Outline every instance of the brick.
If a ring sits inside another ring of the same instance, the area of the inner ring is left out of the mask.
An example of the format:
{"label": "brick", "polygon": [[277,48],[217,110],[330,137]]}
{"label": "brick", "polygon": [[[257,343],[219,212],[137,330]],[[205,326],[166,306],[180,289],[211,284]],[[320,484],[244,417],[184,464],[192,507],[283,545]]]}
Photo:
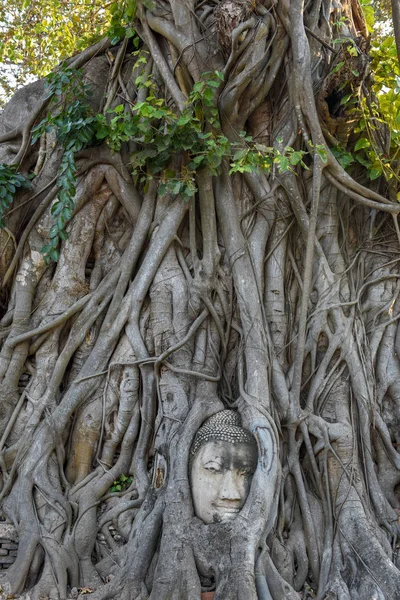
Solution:
{"label": "brick", "polygon": [[19,545],[10,541],[6,541],[8,542],[4,542],[0,543],[0,547],[3,548],[11,550],[17,550]]}
{"label": "brick", "polygon": [[15,557],[5,556],[1,557],[0,558],[0,564],[8,564],[6,565],[13,564],[15,561]]}
{"label": "brick", "polygon": [[16,557],[18,554],[18,550],[10,550],[9,552],[9,556],[11,556]]}

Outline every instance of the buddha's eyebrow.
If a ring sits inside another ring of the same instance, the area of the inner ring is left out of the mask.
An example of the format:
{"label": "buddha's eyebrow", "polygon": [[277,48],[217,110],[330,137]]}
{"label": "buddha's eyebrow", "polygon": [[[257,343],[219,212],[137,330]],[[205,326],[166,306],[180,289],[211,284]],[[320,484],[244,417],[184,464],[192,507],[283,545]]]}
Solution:
{"label": "buddha's eyebrow", "polygon": [[214,462],[215,463],[222,464],[223,460],[222,458],[217,456],[217,457],[208,460],[203,464],[207,465]]}

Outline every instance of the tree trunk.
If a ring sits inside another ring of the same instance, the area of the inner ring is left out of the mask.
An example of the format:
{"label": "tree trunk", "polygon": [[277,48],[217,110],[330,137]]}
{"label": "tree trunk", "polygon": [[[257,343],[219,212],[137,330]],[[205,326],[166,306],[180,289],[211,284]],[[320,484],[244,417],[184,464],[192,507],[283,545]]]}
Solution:
{"label": "tree trunk", "polygon": [[[77,178],[73,212],[56,262],[45,262],[42,251],[53,228],[52,206],[60,194],[59,169],[65,149],[53,129],[30,145],[31,129],[48,114],[49,100],[42,80],[18,91],[0,116],[0,161],[33,176],[31,188],[18,191],[0,234],[1,259],[0,450],[2,511],[19,532],[18,558],[3,576],[2,590],[31,599],[76,597],[88,590],[96,600],[200,600],[202,592],[215,592],[214,600],[273,600],[302,598],[367,600],[400,598],[398,546],[400,503],[399,271],[399,205],[391,202],[384,182],[369,183],[362,165],[345,172],[329,149],[337,141],[351,150],[356,139],[350,124],[355,112],[340,100],[351,90],[357,102],[369,89],[365,28],[359,2],[289,2],[158,0],[138,4],[136,30],[141,41],[135,46],[127,39],[114,48],[105,41],[75,57],[69,66],[82,67],[85,81],[92,89],[91,110],[110,119],[108,111],[122,104],[126,115],[152,94],[178,115],[195,103],[192,90],[214,73],[222,74],[202,117],[203,133],[216,132],[235,148],[274,155],[271,168],[230,169],[235,159],[226,155],[216,169],[209,163],[193,171],[194,196],[174,192],[164,174],[151,174],[147,162],[139,175],[132,175],[132,162],[144,148],[140,139],[123,139],[118,149],[99,143],[76,152]],[[195,434],[207,418],[225,408],[234,409],[257,440],[258,464],[246,502],[235,520],[207,525],[194,515],[188,471],[190,450]],[[169,156],[168,170],[183,179],[189,170],[191,149]],[[298,151],[303,160],[281,169],[278,158]],[[349,38],[358,55],[346,55],[346,46],[333,45],[335,38]],[[333,69],[345,55],[345,72]],[[157,117],[147,120],[147,127],[157,127]]]}

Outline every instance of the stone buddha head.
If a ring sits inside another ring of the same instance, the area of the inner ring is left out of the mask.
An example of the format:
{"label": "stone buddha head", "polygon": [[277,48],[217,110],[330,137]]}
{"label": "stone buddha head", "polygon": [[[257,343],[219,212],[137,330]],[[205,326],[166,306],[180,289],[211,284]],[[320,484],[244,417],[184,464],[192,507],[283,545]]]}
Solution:
{"label": "stone buddha head", "polygon": [[231,410],[222,410],[205,421],[195,436],[190,453],[190,481],[195,515],[207,524],[232,520],[236,518],[244,504],[249,492],[252,478],[257,466],[257,447],[255,439],[250,432],[242,427],[239,414]]}

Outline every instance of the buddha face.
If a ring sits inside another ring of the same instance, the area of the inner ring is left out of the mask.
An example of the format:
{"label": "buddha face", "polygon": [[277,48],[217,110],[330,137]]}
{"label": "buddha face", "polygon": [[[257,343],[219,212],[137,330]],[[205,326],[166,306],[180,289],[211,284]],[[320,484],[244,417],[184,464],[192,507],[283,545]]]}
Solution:
{"label": "buddha face", "polygon": [[226,521],[235,519],[245,502],[250,489],[251,481],[257,465],[257,451],[254,445],[244,442],[234,444],[228,441],[210,440],[202,445],[195,455],[191,467],[190,476],[194,510],[197,517],[207,524]]}

